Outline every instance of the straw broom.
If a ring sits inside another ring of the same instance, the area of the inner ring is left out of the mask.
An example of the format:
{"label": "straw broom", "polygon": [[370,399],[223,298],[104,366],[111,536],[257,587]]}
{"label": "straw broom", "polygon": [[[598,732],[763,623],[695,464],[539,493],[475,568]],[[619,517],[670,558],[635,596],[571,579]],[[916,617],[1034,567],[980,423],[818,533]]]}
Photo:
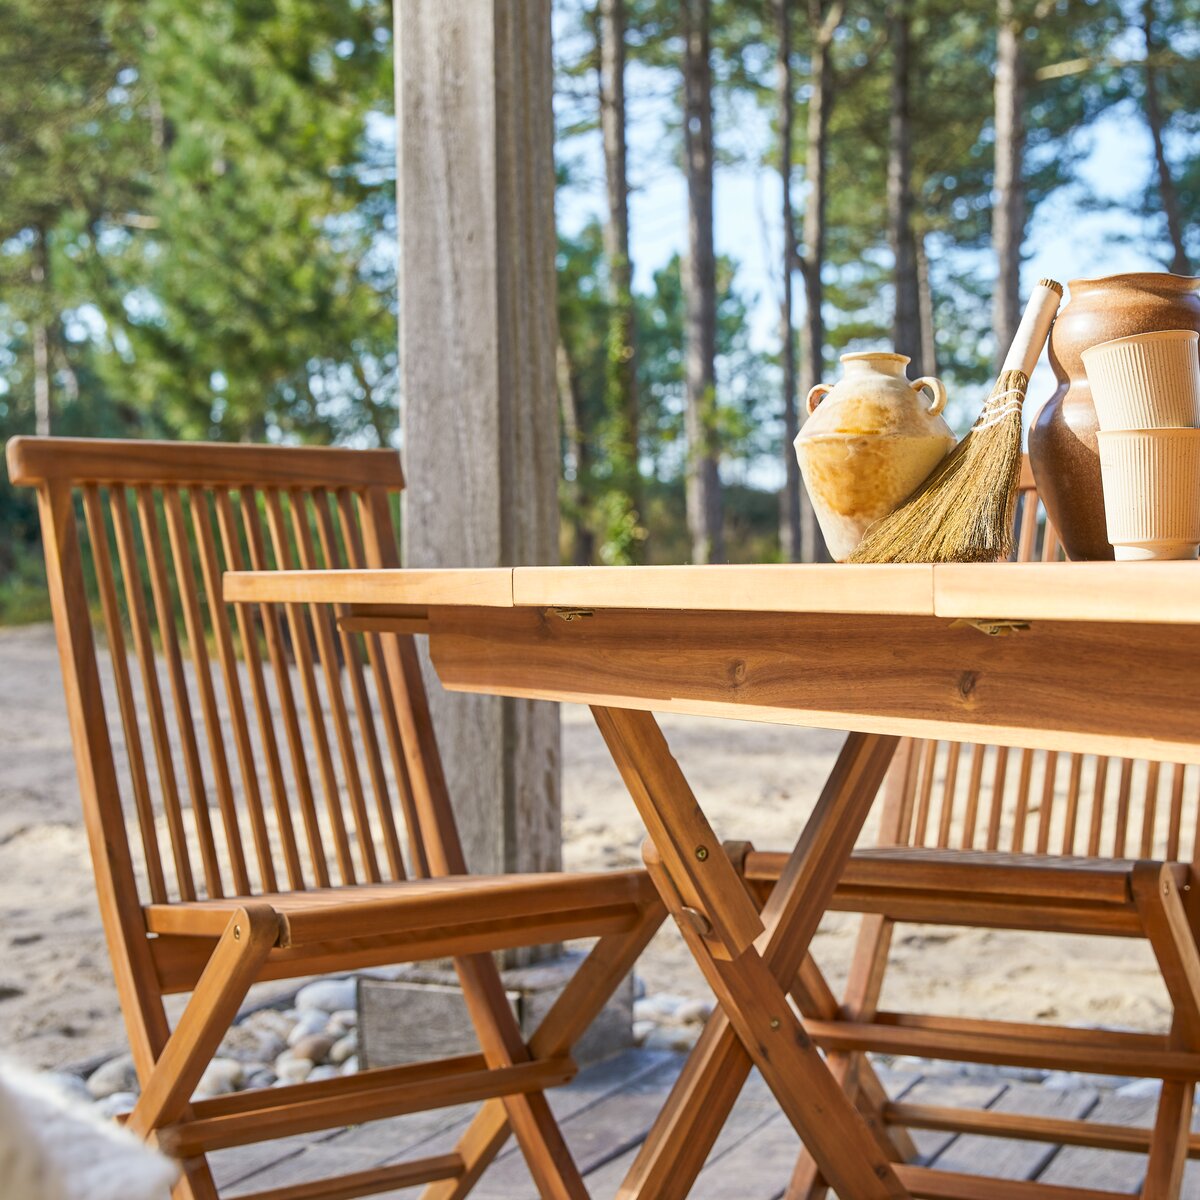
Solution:
{"label": "straw broom", "polygon": [[1062,285],[1052,280],[1041,280],[1033,292],[993,390],[974,426],[899,508],[873,525],[848,561],[858,563],[915,563],[992,562],[1009,557],[1012,551],[1015,504],[1021,466],[1022,406],[1029,380],[1047,338],[1063,293]]}

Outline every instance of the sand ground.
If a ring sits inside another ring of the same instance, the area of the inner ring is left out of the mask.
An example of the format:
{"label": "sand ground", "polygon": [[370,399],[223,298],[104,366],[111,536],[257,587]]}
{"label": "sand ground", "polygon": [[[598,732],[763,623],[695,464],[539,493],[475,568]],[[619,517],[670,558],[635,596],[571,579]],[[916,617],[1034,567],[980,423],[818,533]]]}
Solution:
{"label": "sand ground", "polygon": [[[47,626],[0,631],[0,1050],[39,1068],[75,1063],[121,1047],[123,1032],[93,891],[52,631]],[[992,931],[902,926],[898,928],[883,1000],[887,1008],[1166,1030],[1170,1009],[1153,959],[1145,943],[1117,939],[1051,937]],[[790,848],[840,745],[840,733],[666,716],[662,722],[668,738],[722,838],[748,838],[762,848]],[[563,710],[565,863],[572,869],[636,864],[645,832],[586,710],[570,707]],[[702,997],[707,991],[673,928],[663,928],[638,967],[650,990]],[[844,979],[858,921],[851,916],[828,917],[814,944],[816,957],[836,986]]]}

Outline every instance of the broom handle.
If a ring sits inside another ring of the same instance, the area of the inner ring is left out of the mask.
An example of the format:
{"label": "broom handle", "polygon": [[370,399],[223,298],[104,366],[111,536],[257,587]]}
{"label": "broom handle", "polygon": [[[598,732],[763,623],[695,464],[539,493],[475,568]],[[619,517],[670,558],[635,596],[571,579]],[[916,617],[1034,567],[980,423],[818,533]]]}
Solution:
{"label": "broom handle", "polygon": [[1062,285],[1045,278],[1038,283],[1030,297],[1012,344],[1001,368],[1001,376],[1010,371],[1019,371],[1028,379],[1032,374],[1047,339],[1063,294]]}

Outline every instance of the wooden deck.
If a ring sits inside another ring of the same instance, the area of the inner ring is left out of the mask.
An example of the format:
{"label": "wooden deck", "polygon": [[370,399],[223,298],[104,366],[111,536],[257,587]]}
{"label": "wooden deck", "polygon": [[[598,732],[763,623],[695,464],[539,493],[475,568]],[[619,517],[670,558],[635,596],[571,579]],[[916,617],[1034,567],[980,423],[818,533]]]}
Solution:
{"label": "wooden deck", "polygon": [[[633,1050],[583,1071],[572,1084],[551,1093],[551,1102],[595,1200],[612,1197],[682,1065],[682,1055],[650,1050]],[[404,1117],[349,1129],[223,1152],[212,1156],[214,1175],[224,1197],[292,1184],[323,1175],[363,1170],[406,1158],[441,1153],[452,1147],[473,1107],[465,1106]],[[1121,1096],[1112,1086],[1057,1088],[994,1073],[965,1073],[952,1067],[903,1064],[878,1068],[892,1098],[927,1105],[949,1104],[1135,1126],[1152,1123],[1155,1100],[1152,1096]],[[926,1164],[947,1170],[1135,1193],[1142,1182],[1144,1156],[1026,1142],[918,1131],[913,1135]],[[775,1200],[783,1193],[800,1143],[760,1077],[754,1073],[692,1194],[698,1200]],[[484,1200],[536,1200],[537,1194],[522,1159],[510,1144],[471,1196]],[[1181,1195],[1187,1200],[1200,1200],[1200,1162],[1191,1162]],[[408,1189],[387,1195],[415,1197],[420,1189]]]}

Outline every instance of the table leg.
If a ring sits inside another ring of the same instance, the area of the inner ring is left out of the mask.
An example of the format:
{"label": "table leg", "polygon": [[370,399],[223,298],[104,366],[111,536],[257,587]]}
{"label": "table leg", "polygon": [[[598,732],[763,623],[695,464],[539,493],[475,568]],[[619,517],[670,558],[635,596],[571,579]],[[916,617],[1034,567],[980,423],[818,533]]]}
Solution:
{"label": "table leg", "polygon": [[794,853],[759,917],[735,869],[726,857],[650,713],[595,707],[595,719],[649,831],[655,850],[648,858],[655,880],[720,1002],[619,1195],[630,1200],[671,1200],[686,1196],[754,1061],[833,1187],[853,1200],[894,1200],[908,1195],[860,1114],[826,1068],[786,998],[850,854],[899,739],[851,733]]}

